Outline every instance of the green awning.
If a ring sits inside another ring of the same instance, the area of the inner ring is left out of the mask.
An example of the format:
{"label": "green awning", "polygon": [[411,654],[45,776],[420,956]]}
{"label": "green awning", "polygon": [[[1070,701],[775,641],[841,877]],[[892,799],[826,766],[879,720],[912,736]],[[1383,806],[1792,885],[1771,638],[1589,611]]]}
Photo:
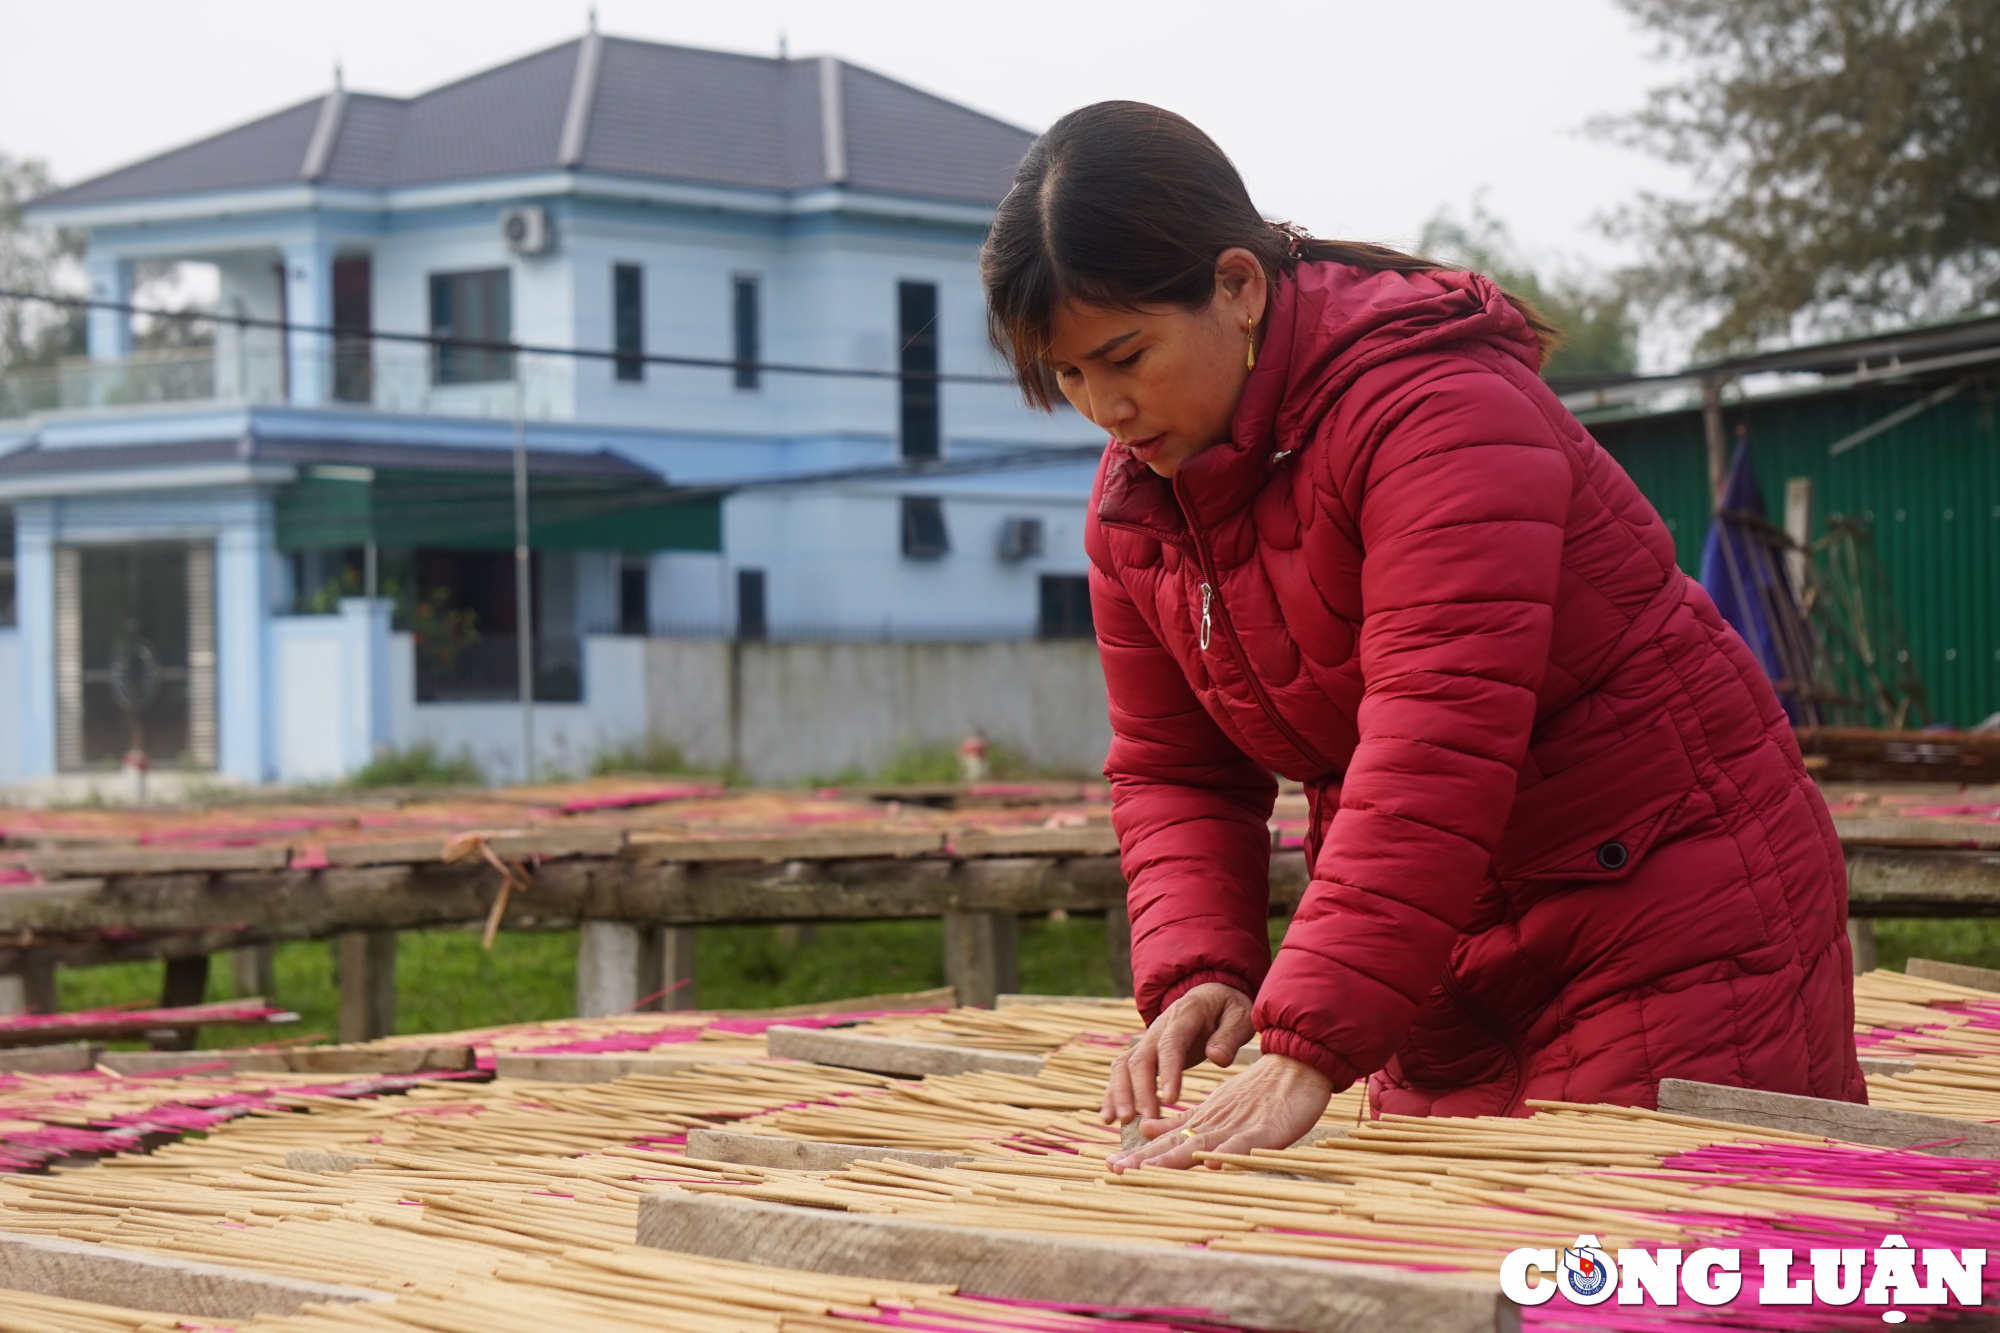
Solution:
{"label": "green awning", "polygon": [[[515,545],[513,477],[504,473],[403,469],[309,468],[298,481],[280,489],[275,498],[276,542],[281,551],[367,546],[503,551]],[[530,475],[529,486],[530,543],[537,550],[721,551],[721,496],[689,496],[627,475]]]}

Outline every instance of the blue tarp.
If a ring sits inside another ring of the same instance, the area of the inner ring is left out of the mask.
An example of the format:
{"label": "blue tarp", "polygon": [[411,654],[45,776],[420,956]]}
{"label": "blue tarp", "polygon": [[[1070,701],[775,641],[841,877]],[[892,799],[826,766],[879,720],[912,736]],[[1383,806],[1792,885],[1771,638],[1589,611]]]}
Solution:
{"label": "blue tarp", "polygon": [[[1768,522],[1768,513],[1751,461],[1748,438],[1739,438],[1716,520],[1712,522],[1704,544],[1700,580],[1725,621],[1738,632],[1774,686],[1786,678],[1772,613],[1773,603],[1790,603],[1793,598],[1781,564],[1748,524],[1728,521],[1727,515],[1753,515]],[[1789,694],[1779,693],[1789,715],[1797,722],[1796,706]]]}

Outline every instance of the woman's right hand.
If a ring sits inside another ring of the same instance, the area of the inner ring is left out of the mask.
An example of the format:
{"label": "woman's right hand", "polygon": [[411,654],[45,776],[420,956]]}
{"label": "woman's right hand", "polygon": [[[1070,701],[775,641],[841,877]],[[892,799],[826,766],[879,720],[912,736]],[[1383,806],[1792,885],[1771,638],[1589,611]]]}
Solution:
{"label": "woman's right hand", "polygon": [[1137,1116],[1153,1122],[1162,1119],[1162,1104],[1176,1104],[1180,1096],[1183,1070],[1205,1058],[1219,1067],[1228,1067],[1253,1033],[1250,997],[1230,985],[1211,981],[1191,988],[1162,1013],[1138,1040],[1115,1058],[1100,1112],[1105,1123],[1127,1124]]}

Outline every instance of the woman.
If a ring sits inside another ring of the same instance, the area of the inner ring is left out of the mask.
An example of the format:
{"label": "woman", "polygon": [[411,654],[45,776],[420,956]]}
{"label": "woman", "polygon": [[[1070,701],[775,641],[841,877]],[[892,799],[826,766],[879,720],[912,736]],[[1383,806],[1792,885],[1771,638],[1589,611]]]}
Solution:
{"label": "woman", "polygon": [[[1673,541],[1651,506],[1537,376],[1554,331],[1488,280],[1376,247],[1320,241],[1262,219],[1222,151],[1186,120],[1141,103],[1103,103],[1067,115],[1030,148],[982,258],[992,331],[1030,401],[1049,408],[1059,395],[1112,437],[1097,478],[1085,541],[1114,738],[1107,762],[1129,896],[1137,1001],[1150,1029],[1117,1063],[1103,1104],[1106,1120],[1141,1119],[1147,1145],[1112,1157],[1115,1170],[1292,1142],[1318,1122],[1331,1094],[1365,1077],[1376,1114],[1527,1114],[1531,1098],[1652,1105],[1666,1076],[1860,1101],[1841,848],[1771,687],[1702,591],[1675,567]],[[1273,961],[1266,934],[1272,771],[1306,784],[1311,881]],[[1191,1062],[1229,1063],[1255,1031],[1264,1055],[1189,1114],[1165,1115]]]}

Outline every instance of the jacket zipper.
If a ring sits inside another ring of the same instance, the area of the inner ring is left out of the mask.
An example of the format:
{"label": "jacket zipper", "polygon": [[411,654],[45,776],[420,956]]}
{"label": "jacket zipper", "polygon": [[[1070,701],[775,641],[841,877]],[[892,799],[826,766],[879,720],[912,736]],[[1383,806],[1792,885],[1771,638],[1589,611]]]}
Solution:
{"label": "jacket zipper", "polygon": [[1508,1030],[1483,1007],[1474,1005],[1458,984],[1448,966],[1441,980],[1442,987],[1461,1013],[1503,1046],[1513,1067],[1513,1081],[1501,1114],[1512,1115],[1522,1094],[1525,1077],[1525,1061],[1519,1045]]}
{"label": "jacket zipper", "polygon": [[1218,614],[1222,627],[1242,668],[1244,679],[1267,721],[1305,758],[1324,774],[1333,768],[1280,716],[1252,667],[1225,606],[1213,595],[1214,566],[1201,531],[1186,507],[1182,505],[1189,533],[1193,540],[1197,562],[1205,580],[1202,584],[1203,608],[1201,627],[1201,647],[1206,651],[1210,641],[1211,609]]}

